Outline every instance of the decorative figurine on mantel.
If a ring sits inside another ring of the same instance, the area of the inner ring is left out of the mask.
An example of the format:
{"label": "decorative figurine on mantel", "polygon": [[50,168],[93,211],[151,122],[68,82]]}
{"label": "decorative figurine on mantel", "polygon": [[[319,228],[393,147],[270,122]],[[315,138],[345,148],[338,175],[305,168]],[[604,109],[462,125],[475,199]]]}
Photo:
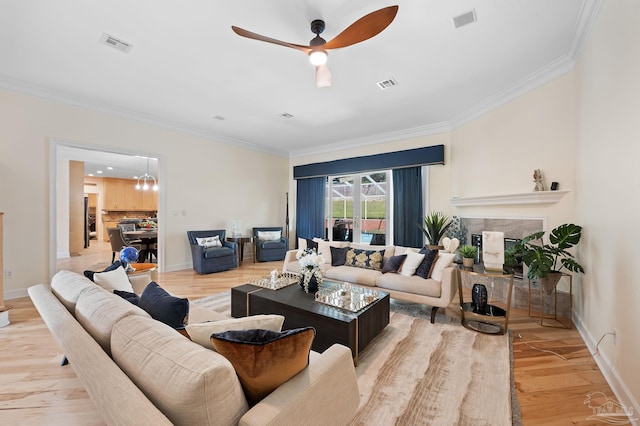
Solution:
{"label": "decorative figurine on mantel", "polygon": [[545,191],[542,176],[540,169],[535,169],[533,175],[534,183],[535,181],[535,186],[533,190],[535,192],[541,191]]}

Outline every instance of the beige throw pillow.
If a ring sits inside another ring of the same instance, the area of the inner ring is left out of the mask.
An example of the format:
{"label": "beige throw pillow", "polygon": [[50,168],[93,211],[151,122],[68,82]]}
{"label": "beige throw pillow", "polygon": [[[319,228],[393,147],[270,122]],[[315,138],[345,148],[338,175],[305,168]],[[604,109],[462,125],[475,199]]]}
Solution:
{"label": "beige throw pillow", "polygon": [[127,275],[123,267],[121,266],[114,270],[106,272],[94,273],[94,282],[101,287],[111,292],[115,290],[126,291],[134,294],[134,291]]}
{"label": "beige throw pillow", "polygon": [[424,258],[425,254],[420,254],[413,251],[407,250],[405,254],[408,255],[407,256],[400,270],[400,274],[404,276],[410,276],[414,275],[416,270],[421,263]]}
{"label": "beige throw pillow", "polygon": [[439,252],[435,265],[433,267],[430,278],[432,278],[437,281],[441,282],[443,277],[444,269],[452,265],[455,257],[455,253],[449,253]]}

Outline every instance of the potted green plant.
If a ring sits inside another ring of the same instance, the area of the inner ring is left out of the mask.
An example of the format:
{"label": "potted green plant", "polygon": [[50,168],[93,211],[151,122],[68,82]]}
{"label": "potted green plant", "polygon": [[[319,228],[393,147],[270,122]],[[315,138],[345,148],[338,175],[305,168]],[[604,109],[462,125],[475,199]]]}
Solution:
{"label": "potted green plant", "polygon": [[443,248],[440,245],[440,241],[444,236],[451,224],[449,217],[438,211],[431,211],[428,215],[423,218],[423,224],[417,224],[426,237],[429,243],[429,247],[433,249],[436,248]]}
{"label": "potted green plant", "polygon": [[584,268],[575,260],[573,254],[567,250],[578,244],[581,238],[582,227],[574,224],[563,224],[553,229],[549,236],[549,244],[545,244],[543,240],[545,231],[538,232],[524,238],[520,244],[522,252],[522,259],[528,268],[528,278],[532,280],[539,280],[544,291],[548,294],[552,293],[561,277],[563,268],[575,273],[584,273]]}
{"label": "potted green plant", "polygon": [[470,245],[464,245],[460,247],[459,251],[463,259],[463,266],[469,268],[473,267],[475,259],[477,255],[477,247]]}

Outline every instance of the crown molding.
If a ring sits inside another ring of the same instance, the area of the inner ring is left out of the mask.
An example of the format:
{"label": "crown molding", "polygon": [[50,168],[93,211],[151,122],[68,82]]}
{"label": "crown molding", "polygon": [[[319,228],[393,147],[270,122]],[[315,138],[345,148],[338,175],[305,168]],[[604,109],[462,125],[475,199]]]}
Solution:
{"label": "crown molding", "polygon": [[569,55],[577,63],[582,54],[587,40],[604,4],[604,0],[585,0],[581,9],[574,33],[573,41],[569,51]]}
{"label": "crown molding", "polygon": [[575,68],[575,61],[569,56],[563,55],[540,69],[530,74],[521,80],[489,97],[467,110],[458,115],[451,120],[451,128],[455,129],[498,108],[519,97],[571,71]]}
{"label": "crown molding", "polygon": [[119,107],[105,103],[96,102],[66,93],[9,77],[4,75],[0,75],[0,88],[7,90],[86,109],[105,113],[184,133],[210,140],[287,158],[289,154],[285,151],[272,149],[236,138],[211,132],[166,118],[147,114],[137,111]]}

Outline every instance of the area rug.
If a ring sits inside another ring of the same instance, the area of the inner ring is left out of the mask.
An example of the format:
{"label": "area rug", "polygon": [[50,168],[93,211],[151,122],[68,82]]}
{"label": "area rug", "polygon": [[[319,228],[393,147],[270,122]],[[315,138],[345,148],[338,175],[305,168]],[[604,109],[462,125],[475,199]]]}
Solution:
{"label": "area rug", "polygon": [[[513,374],[512,341],[509,335],[497,336],[481,334],[463,328],[457,320],[443,315],[437,315],[435,324],[429,323],[429,308],[423,305],[392,301],[389,325],[359,354],[359,360],[356,370],[361,397],[360,407],[351,425],[521,425],[519,408],[513,384]],[[198,305],[229,315],[230,309],[230,293],[226,292],[195,301]]]}

